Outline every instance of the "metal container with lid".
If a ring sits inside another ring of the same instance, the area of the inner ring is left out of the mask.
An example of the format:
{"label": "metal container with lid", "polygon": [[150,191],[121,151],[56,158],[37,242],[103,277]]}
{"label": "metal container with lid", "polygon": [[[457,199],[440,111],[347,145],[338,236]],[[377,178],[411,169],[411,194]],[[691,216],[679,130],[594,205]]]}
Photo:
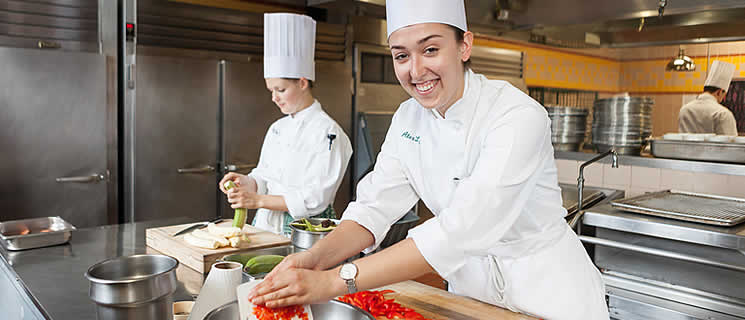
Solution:
{"label": "metal container with lid", "polygon": [[615,148],[619,154],[627,154],[638,155],[652,132],[652,118],[651,114],[654,103],[654,99],[647,97],[636,97],[621,96],[605,99],[599,99],[595,101],[593,111],[592,138],[593,145],[601,152]]}
{"label": "metal container with lid", "polygon": [[551,121],[552,141],[555,150],[564,151],[578,151],[581,143],[585,140],[588,111],[584,109],[560,106],[545,106]]}
{"label": "metal container with lid", "polygon": [[173,294],[177,287],[176,267],[180,264],[175,258],[162,255],[132,255],[105,260],[90,267],[84,276],[90,281],[89,297],[97,304],[97,318],[110,320],[169,319],[173,319]]}

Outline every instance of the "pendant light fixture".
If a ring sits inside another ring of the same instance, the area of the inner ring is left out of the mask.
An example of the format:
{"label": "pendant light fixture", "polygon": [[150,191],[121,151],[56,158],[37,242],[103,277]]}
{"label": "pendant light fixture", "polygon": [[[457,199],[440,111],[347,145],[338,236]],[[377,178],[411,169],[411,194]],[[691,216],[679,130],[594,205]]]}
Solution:
{"label": "pendant light fixture", "polygon": [[688,72],[693,71],[697,68],[695,64],[691,58],[685,55],[683,48],[680,48],[679,51],[678,56],[674,58],[668,63],[666,67],[666,71],[683,72]]}

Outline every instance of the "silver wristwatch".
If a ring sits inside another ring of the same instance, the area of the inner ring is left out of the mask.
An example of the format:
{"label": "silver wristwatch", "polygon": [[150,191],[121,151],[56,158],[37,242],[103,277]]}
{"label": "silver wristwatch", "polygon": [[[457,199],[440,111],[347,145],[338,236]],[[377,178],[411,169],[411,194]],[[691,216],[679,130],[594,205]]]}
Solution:
{"label": "silver wristwatch", "polygon": [[356,293],[357,289],[355,280],[358,273],[358,269],[356,265],[352,263],[345,263],[341,268],[339,273],[340,277],[344,280],[347,286],[349,293]]}

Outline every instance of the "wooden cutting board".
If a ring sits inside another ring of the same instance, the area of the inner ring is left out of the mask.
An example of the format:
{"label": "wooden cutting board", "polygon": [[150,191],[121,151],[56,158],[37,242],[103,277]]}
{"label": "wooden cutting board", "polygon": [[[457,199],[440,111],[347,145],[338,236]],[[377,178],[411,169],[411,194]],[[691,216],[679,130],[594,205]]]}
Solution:
{"label": "wooden cutting board", "polygon": [[[208,273],[211,265],[219,259],[227,255],[236,253],[247,252],[258,249],[288,245],[291,243],[290,239],[284,237],[270,232],[264,231],[249,225],[244,226],[243,231],[250,238],[250,244],[244,248],[238,248],[226,247],[215,249],[200,248],[189,244],[185,242],[183,234],[175,237],[172,235],[194,224],[193,223],[178,225],[146,229],[146,245],[164,254],[174,257],[181,263],[199,272]],[[219,224],[221,226],[230,226],[233,220],[226,220]]]}
{"label": "wooden cutting board", "polygon": [[[537,320],[536,318],[512,312],[493,305],[488,304],[469,298],[453,294],[447,291],[436,288],[413,281],[405,281],[377,289],[375,290],[389,289],[397,292],[386,296],[386,298],[392,298],[403,306],[413,309],[421,314],[426,318],[433,319],[447,319],[470,320],[478,319],[503,320]],[[379,320],[387,319],[384,317],[378,317]]]}

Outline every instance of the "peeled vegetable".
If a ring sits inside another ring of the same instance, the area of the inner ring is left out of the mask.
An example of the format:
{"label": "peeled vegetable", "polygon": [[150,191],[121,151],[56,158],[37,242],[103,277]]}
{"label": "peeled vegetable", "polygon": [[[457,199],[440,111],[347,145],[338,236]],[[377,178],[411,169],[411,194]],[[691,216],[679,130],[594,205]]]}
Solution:
{"label": "peeled vegetable", "polygon": [[276,255],[260,255],[252,258],[248,260],[245,266],[245,270],[250,274],[268,273],[277,265],[283,260],[284,256]]}
{"label": "peeled vegetable", "polygon": [[241,236],[235,236],[228,239],[229,241],[230,246],[234,248],[241,248],[246,246],[251,243],[247,235],[243,234],[239,235]]}
{"label": "peeled vegetable", "polygon": [[[238,208],[234,210],[233,227],[238,227],[236,228],[242,229],[245,224],[247,217],[247,209],[243,208]],[[236,187],[235,186],[234,182],[229,180],[224,184],[225,190],[229,190]]]}
{"label": "peeled vegetable", "polygon": [[184,239],[188,244],[199,247],[203,248],[212,249],[217,249],[220,245],[217,241],[200,238],[196,237],[191,234],[186,234],[185,236],[184,234]]}
{"label": "peeled vegetable", "polygon": [[210,240],[218,242],[219,246],[227,246],[231,244],[227,238],[219,236],[203,230],[197,229],[192,232],[191,235],[195,237],[207,240]]}
{"label": "peeled vegetable", "polygon": [[208,232],[212,233],[214,235],[226,238],[232,238],[230,237],[240,236],[242,233],[240,228],[236,227],[224,227],[218,226],[213,223],[209,223],[207,227]]}

